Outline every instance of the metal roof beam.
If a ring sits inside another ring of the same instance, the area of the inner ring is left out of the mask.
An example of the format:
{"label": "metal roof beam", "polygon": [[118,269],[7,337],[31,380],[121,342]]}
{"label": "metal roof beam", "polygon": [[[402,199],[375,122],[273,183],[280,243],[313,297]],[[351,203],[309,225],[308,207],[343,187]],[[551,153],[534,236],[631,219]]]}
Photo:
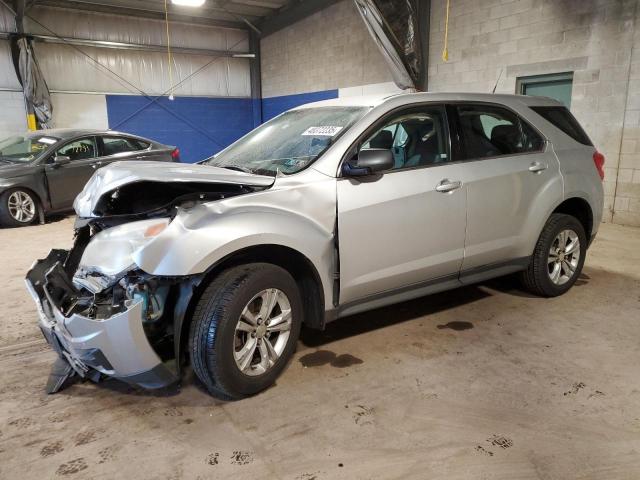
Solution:
{"label": "metal roof beam", "polygon": [[16,28],[18,33],[24,33],[24,17],[26,10],[26,0],[15,0],[14,4],[15,6],[15,14],[16,12],[15,18]]}
{"label": "metal roof beam", "polygon": [[[164,20],[164,12],[159,10],[148,10],[132,7],[133,3],[123,2],[117,5],[112,5],[96,3],[90,3],[82,1],[54,0],[38,0],[36,6],[44,6],[67,9],[75,9],[85,11],[129,16],[159,20]],[[187,15],[170,11],[170,21],[175,22],[212,26],[242,30],[247,30],[247,25],[243,22],[233,17],[232,15],[226,14],[224,19],[204,15],[198,16]]]}
{"label": "metal roof beam", "polygon": [[[166,52],[167,47],[162,45],[140,44],[108,41],[104,41],[67,37],[58,37],[50,35],[31,34],[27,33],[30,37],[39,42],[57,44],[65,44],[79,46],[86,46],[98,48],[104,48],[124,50],[151,51]],[[213,50],[209,49],[191,48],[172,46],[171,49],[173,53],[199,55],[213,57],[227,57],[250,58],[252,52],[244,51]],[[0,32],[0,39],[7,39],[12,32]]]}
{"label": "metal roof beam", "polygon": [[[251,21],[256,21],[261,18],[272,13],[273,9],[262,7],[233,5],[234,3],[224,4],[220,1],[209,0],[202,6],[196,8],[192,7],[176,5],[168,1],[168,10],[171,15],[176,14],[197,18],[198,17],[205,17],[213,19],[228,20],[232,21],[239,16],[244,17]],[[155,0],[73,0],[74,2],[82,4],[122,8],[128,8],[134,10],[164,13],[164,2]],[[37,2],[44,5],[44,0]]]}

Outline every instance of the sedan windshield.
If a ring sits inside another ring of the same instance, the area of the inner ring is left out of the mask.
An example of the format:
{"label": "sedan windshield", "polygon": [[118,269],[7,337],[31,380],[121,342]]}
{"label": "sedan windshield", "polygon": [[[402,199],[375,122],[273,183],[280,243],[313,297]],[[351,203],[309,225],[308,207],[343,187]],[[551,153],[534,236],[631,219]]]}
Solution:
{"label": "sedan windshield", "polygon": [[29,135],[25,136],[13,136],[0,141],[0,160],[15,162],[26,163],[33,161],[50,146],[58,142],[57,138],[50,137],[43,135]]}
{"label": "sedan windshield", "polygon": [[352,125],[369,110],[362,107],[317,107],[289,111],[273,119],[254,130],[215,156],[203,162],[204,164],[264,175],[275,175],[279,172],[286,174],[296,173],[312,163]]}

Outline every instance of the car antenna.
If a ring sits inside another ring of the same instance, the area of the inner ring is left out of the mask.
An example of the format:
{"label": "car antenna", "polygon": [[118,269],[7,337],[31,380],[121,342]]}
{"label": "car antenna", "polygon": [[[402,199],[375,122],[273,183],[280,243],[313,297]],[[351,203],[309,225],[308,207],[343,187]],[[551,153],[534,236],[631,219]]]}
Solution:
{"label": "car antenna", "polygon": [[504,70],[504,66],[500,71],[500,72],[495,84],[491,93],[494,94],[496,90],[500,79],[503,71]]}

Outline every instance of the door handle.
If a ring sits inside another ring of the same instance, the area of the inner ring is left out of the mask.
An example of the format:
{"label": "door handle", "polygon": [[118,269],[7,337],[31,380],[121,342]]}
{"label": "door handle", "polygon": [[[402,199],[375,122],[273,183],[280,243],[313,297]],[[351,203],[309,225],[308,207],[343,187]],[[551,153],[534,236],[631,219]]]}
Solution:
{"label": "door handle", "polygon": [[102,162],[95,162],[97,163],[93,163],[92,166],[93,169],[96,169],[102,166]]}
{"label": "door handle", "polygon": [[532,173],[537,173],[547,169],[549,165],[535,161],[537,162],[532,162],[529,167],[529,171],[534,172]]}
{"label": "door handle", "polygon": [[435,187],[436,191],[443,193],[447,193],[459,189],[462,185],[462,181],[453,181],[448,179],[444,179]]}

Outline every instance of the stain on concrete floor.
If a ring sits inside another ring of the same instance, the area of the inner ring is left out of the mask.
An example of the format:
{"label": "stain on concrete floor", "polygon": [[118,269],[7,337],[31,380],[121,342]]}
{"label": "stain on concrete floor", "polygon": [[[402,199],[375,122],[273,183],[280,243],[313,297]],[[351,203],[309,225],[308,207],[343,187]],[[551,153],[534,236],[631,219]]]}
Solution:
{"label": "stain on concrete floor", "polygon": [[338,368],[346,368],[355,365],[362,364],[363,360],[350,354],[343,354],[337,355],[333,352],[326,350],[319,350],[302,356],[298,361],[305,367],[316,367],[326,365]]}
{"label": "stain on concrete floor", "polygon": [[458,331],[468,330],[474,328],[474,326],[471,322],[463,321],[453,321],[446,324],[437,325],[437,329],[449,329],[453,330]]}

